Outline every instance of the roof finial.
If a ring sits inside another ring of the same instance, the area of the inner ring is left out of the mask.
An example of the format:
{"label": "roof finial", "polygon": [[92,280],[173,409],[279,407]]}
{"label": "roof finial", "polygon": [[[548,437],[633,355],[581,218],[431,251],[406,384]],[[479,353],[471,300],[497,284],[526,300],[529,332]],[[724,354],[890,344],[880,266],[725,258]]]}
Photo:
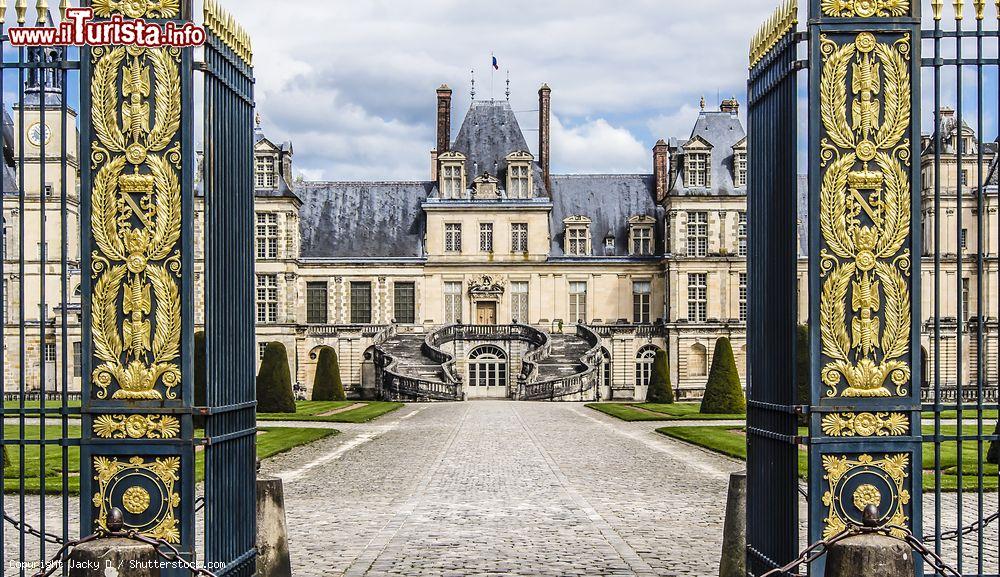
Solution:
{"label": "roof finial", "polygon": [[471,99],[474,103],[475,99],[475,93],[476,95],[475,86],[475,70],[473,69],[470,71],[471,75]]}
{"label": "roof finial", "polygon": [[255,113],[255,123],[257,128],[260,129],[262,121],[262,117],[259,111]]}
{"label": "roof finial", "polygon": [[702,96],[700,102],[700,109],[704,111],[706,107],[706,101],[704,97],[705,96]]}
{"label": "roof finial", "polygon": [[506,72],[506,99],[509,103],[511,91],[510,90],[510,83],[509,68]]}

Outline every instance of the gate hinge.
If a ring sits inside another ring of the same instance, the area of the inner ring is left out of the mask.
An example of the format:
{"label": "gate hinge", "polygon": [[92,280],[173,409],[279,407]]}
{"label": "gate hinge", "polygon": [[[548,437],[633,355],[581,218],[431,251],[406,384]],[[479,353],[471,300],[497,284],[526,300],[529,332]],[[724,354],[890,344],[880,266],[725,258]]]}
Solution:
{"label": "gate hinge", "polygon": [[796,71],[807,70],[809,67],[808,60],[796,60],[793,65],[793,70]]}

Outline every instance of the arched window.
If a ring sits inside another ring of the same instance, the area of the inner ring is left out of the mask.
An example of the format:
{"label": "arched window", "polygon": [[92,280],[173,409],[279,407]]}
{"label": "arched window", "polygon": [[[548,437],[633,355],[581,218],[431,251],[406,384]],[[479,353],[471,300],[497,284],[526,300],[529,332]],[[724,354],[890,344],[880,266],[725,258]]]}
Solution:
{"label": "arched window", "polygon": [[635,371],[635,386],[648,386],[651,377],[655,356],[659,349],[652,345],[646,345],[637,352]]}
{"label": "arched window", "polygon": [[468,354],[468,383],[470,387],[507,387],[507,353],[501,348],[494,345],[485,345],[475,349]]}
{"label": "arched window", "polygon": [[609,387],[612,385],[612,358],[608,350],[602,348],[603,365],[602,370],[602,386]]}
{"label": "arched window", "polygon": [[703,376],[707,375],[707,365],[708,363],[706,347],[697,342],[690,349],[688,359],[688,376]]}

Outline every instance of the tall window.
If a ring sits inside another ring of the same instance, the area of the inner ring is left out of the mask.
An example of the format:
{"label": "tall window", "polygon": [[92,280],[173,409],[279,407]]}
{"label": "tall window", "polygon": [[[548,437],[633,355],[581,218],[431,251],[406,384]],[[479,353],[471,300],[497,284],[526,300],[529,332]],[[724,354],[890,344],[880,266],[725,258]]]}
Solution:
{"label": "tall window", "polygon": [[275,166],[275,159],[271,156],[260,155],[255,158],[256,167],[256,187],[259,189],[272,189],[276,187],[277,181]]}
{"label": "tall window", "polygon": [[[964,186],[968,186],[968,177],[969,175],[968,170],[962,170],[961,173],[961,184]],[[963,139],[963,143],[964,145],[964,141]]]}
{"label": "tall window", "polygon": [[359,282],[355,281],[350,283],[350,316],[352,324],[370,324],[372,320],[371,282]]}
{"label": "tall window", "polygon": [[588,254],[587,248],[588,240],[588,228],[584,226],[574,226],[566,228],[566,236],[567,254],[575,256],[583,256]]}
{"label": "tall window", "polygon": [[569,282],[569,296],[570,322],[575,323],[587,323],[587,282]]}
{"label": "tall window", "polygon": [[694,322],[705,322],[707,319],[707,273],[693,273],[688,275],[688,320]]}
{"label": "tall window", "polygon": [[529,169],[528,165],[520,164],[513,164],[509,166],[510,176],[510,187],[509,196],[512,198],[530,198],[529,183]]}
{"label": "tall window", "polygon": [[746,322],[748,318],[748,273],[743,272],[739,274],[739,320],[742,322]]}
{"label": "tall window", "polygon": [[962,250],[968,249],[968,229],[963,228],[960,232],[960,246]]}
{"label": "tall window", "polygon": [[444,288],[445,322],[448,324],[453,324],[462,323],[462,282],[445,282]]}
{"label": "tall window", "polygon": [[971,317],[970,304],[970,278],[962,278],[962,286],[961,295],[962,301],[962,310],[959,316],[960,319],[966,320]]}
{"label": "tall window", "polygon": [[455,252],[460,253],[462,250],[462,225],[459,223],[445,223],[445,252]]}
{"label": "tall window", "polygon": [[326,282],[308,282],[306,287],[307,307],[307,323],[312,324],[324,324],[328,322],[328,290]]}
{"label": "tall window", "polygon": [[658,349],[652,345],[641,348],[636,358],[635,377],[635,384],[637,387],[648,386],[651,378],[652,370],[655,358]]}
{"label": "tall window", "polygon": [[73,375],[76,379],[82,377],[82,342],[72,342],[73,366]]}
{"label": "tall window", "polygon": [[493,240],[493,223],[480,223],[480,252],[493,252],[494,243]]}
{"label": "tall window", "polygon": [[687,238],[687,252],[688,256],[697,257],[703,257],[707,256],[708,250],[708,213],[703,211],[688,213]]}
{"label": "tall window", "polygon": [[748,253],[748,228],[747,213],[744,211],[739,212],[738,235],[738,256],[742,257],[746,257]]}
{"label": "tall window", "polygon": [[456,199],[462,197],[462,164],[445,164],[442,168],[442,194],[444,198]]}
{"label": "tall window", "polygon": [[525,324],[529,324],[529,283],[526,281],[515,281],[511,283],[511,314],[514,321]]}
{"label": "tall window", "polygon": [[747,184],[747,152],[736,152],[735,159],[735,183],[737,187],[745,187]]}
{"label": "tall window", "polygon": [[633,319],[635,323],[650,323],[650,315],[651,283],[648,281],[637,281],[633,283]]}
{"label": "tall window", "polygon": [[397,323],[410,324],[415,323],[415,284],[411,282],[396,282],[394,285],[394,318]]}
{"label": "tall window", "polygon": [[685,185],[688,187],[707,187],[711,186],[709,171],[709,153],[705,152],[687,152],[685,155]]}
{"label": "tall window", "polygon": [[524,253],[528,252],[528,227],[527,223],[512,223],[511,228],[511,251],[515,253]]}
{"label": "tall window", "polygon": [[44,361],[47,363],[55,363],[57,358],[57,353],[56,344],[52,342],[46,342],[44,348]]}
{"label": "tall window", "polygon": [[632,255],[647,256],[653,254],[653,240],[652,227],[646,226],[637,226],[632,229]]}
{"label": "tall window", "polygon": [[277,275],[271,274],[257,275],[257,323],[276,323],[278,314],[278,288]]}
{"label": "tall window", "polygon": [[277,215],[276,213],[256,213],[256,235],[257,259],[274,259],[278,258],[278,237],[279,233]]}

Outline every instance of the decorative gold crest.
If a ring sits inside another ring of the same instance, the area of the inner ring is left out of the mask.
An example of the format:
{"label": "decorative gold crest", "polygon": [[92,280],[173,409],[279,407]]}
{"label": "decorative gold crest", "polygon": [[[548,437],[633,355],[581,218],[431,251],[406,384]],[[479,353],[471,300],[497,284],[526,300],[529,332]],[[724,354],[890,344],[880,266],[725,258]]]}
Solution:
{"label": "decorative gold crest", "polygon": [[832,413],[824,416],[821,424],[824,434],[837,437],[860,436],[864,437],[877,436],[898,436],[905,435],[909,430],[909,420],[907,416],[901,413]]}
{"label": "decorative gold crest", "polygon": [[910,251],[905,247],[911,230],[910,140],[905,138],[911,122],[910,37],[906,34],[891,44],[878,41],[873,33],[859,33],[854,41],[839,45],[824,35],[820,41],[824,63],[820,83],[821,118],[825,132],[821,142],[822,179],[820,205],[822,244],[819,269],[824,280],[819,304],[823,362],[821,376],[829,397],[870,397],[907,396],[911,373],[908,357],[910,345]]}
{"label": "decorative gold crest", "polygon": [[[152,538],[163,539],[170,543],[179,543],[181,539],[178,520],[175,510],[180,506],[180,495],[173,490],[179,479],[181,461],[179,457],[156,458],[147,462],[143,457],[135,456],[124,462],[117,458],[97,456],[93,462],[98,491],[93,495],[92,504],[97,510],[96,527],[107,530],[107,516],[114,503],[119,503],[133,518],[126,518],[125,527]],[[158,493],[155,497],[149,492],[154,488]]]}
{"label": "decorative gold crest", "polygon": [[821,5],[824,15],[832,17],[858,17],[862,18],[877,17],[899,17],[908,15],[910,10],[910,0],[822,0]]}
{"label": "decorative gold crest", "polygon": [[[180,187],[180,143],[175,141],[181,122],[179,52],[171,49],[105,48],[93,48],[92,123],[96,138],[92,145],[93,182],[91,227],[95,249],[92,258],[93,289],[92,308],[92,331],[95,357],[100,361],[92,375],[101,398],[127,399],[174,399],[181,380],[179,357],[181,328],[180,273],[181,192]],[[114,3],[115,8],[135,11],[140,2]],[[169,3],[155,3],[161,11],[169,8]]]}
{"label": "decorative gold crest", "polygon": [[[863,454],[854,459],[845,456],[823,455],[822,460],[827,488],[822,497],[823,503],[828,509],[827,517],[823,519],[824,523],[823,538],[829,538],[842,532],[850,525],[861,525],[860,515],[868,505],[875,505],[881,512],[880,525],[891,525],[904,527],[909,519],[905,512],[905,506],[909,504],[911,496],[904,486],[907,478],[910,458],[907,454],[886,455],[880,459],[874,459],[871,455]],[[854,510],[847,508],[848,503]]]}
{"label": "decorative gold crest", "polygon": [[94,10],[94,14],[99,17],[109,17],[113,14],[119,13],[130,18],[161,18],[165,19],[178,17],[180,13],[180,0],[92,0],[91,5]]}
{"label": "decorative gold crest", "polygon": [[95,418],[93,426],[94,432],[98,437],[109,439],[120,439],[124,438],[141,439],[166,439],[175,438],[180,430],[180,424],[177,418],[167,415],[140,415],[101,415]]}

